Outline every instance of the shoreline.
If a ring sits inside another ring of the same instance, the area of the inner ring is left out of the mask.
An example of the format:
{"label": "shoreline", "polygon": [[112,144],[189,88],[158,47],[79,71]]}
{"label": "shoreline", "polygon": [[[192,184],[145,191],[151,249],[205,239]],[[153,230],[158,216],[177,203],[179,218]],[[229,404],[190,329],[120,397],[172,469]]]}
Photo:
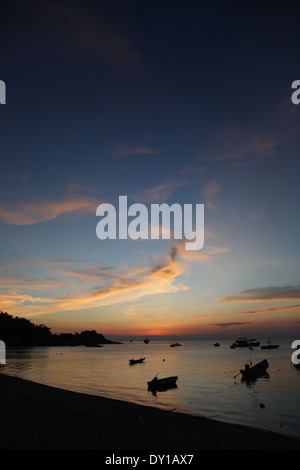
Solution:
{"label": "shoreline", "polygon": [[136,450],[152,451],[159,450],[223,450],[300,450],[300,440],[291,437],[240,425],[231,424],[186,414],[173,412],[113,399],[69,391],[37,383],[0,373],[0,450],[90,450],[113,451]]}

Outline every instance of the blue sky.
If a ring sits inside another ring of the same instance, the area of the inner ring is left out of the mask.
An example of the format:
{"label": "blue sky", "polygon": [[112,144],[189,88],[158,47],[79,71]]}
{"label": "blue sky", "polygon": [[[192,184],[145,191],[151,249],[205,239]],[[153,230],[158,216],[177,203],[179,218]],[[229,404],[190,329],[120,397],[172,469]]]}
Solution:
{"label": "blue sky", "polygon": [[[90,328],[109,335],[157,334],[235,336],[240,334],[273,335],[299,333],[300,288],[299,273],[299,108],[291,102],[291,83],[299,78],[298,26],[295,12],[286,3],[252,2],[150,2],[54,2],[18,1],[1,6],[1,79],[6,82],[7,102],[0,109],[1,138],[0,201],[0,301],[2,310],[46,324],[54,331],[79,331]],[[205,242],[202,250],[187,252],[179,240],[99,240],[96,236],[96,207],[105,202],[117,205],[119,195],[127,195],[129,203],[205,204]]]}

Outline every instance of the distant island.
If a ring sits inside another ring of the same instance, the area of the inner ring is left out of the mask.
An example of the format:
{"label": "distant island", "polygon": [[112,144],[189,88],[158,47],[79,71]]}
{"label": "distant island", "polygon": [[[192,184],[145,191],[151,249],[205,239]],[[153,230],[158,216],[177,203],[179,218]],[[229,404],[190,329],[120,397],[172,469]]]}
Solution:
{"label": "distant island", "polygon": [[14,317],[6,312],[0,311],[0,340],[4,341],[7,346],[88,346],[93,347],[100,346],[104,344],[119,344],[121,343],[106,339],[103,335],[98,333],[94,330],[87,330],[74,334],[70,333],[52,334],[50,328],[42,324],[37,325],[31,322],[31,320],[19,317]]}

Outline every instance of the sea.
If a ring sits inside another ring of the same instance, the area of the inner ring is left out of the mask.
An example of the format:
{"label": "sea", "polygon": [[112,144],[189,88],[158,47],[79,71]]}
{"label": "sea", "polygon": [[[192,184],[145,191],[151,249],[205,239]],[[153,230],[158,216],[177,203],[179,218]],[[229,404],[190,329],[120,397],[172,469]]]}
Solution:
{"label": "sea", "polygon": [[[0,372],[36,382],[72,391],[131,402],[141,405],[155,407],[177,413],[185,413],[220,421],[239,424],[300,438],[300,369],[296,368],[292,362],[292,339],[282,338],[274,341],[280,348],[265,350],[260,348],[268,340],[260,340],[260,345],[252,348],[229,348],[234,340],[180,340],[180,346],[170,347],[171,342],[167,340],[151,340],[147,345],[141,340],[125,341],[120,344],[106,344],[101,347],[26,347],[6,348],[6,364],[0,367]],[[239,370],[251,361],[253,365],[264,359],[268,359],[269,367],[266,374],[250,382],[244,382]],[[178,375],[176,388],[155,392],[148,390],[147,382],[156,376],[160,378]],[[144,363],[130,365],[129,360],[145,357]]]}

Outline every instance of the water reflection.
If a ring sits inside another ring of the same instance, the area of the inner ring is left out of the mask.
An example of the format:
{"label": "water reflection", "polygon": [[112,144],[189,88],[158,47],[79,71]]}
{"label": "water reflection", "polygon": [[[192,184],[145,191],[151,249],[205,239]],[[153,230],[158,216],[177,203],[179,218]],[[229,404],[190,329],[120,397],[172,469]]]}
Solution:
{"label": "water reflection", "polygon": [[[181,411],[226,421],[256,426],[300,436],[299,370],[290,361],[290,342],[281,345],[280,350],[271,350],[268,354],[269,368],[267,373],[253,380],[234,380],[237,373],[248,360],[248,352],[230,349],[230,344],[224,346],[223,341],[218,348],[211,346],[211,342],[199,341],[183,341],[181,348],[170,348],[169,342],[152,341],[146,345],[136,342],[105,346],[101,348],[68,347],[30,348],[14,348],[7,351],[7,363],[0,371],[27,379],[65,389],[129,401],[140,404]],[[154,376],[161,377],[178,376],[177,386],[163,390],[148,390],[148,383]],[[129,365],[129,358],[146,357],[144,362],[133,366]],[[256,363],[263,359],[260,350],[252,353],[252,360]],[[259,403],[265,404],[266,410],[260,408]]]}
{"label": "water reflection", "polygon": [[270,378],[269,373],[266,372],[258,377],[248,378],[243,377],[241,378],[241,382],[246,384],[248,388],[249,386],[250,388],[256,384],[256,382],[261,380],[262,379],[268,379]]}
{"label": "water reflection", "polygon": [[33,370],[40,367],[42,368],[47,367],[47,363],[49,358],[49,350],[46,348],[39,348],[29,347],[25,348],[23,347],[21,348],[7,349],[7,370],[11,371],[16,370],[20,371]]}

